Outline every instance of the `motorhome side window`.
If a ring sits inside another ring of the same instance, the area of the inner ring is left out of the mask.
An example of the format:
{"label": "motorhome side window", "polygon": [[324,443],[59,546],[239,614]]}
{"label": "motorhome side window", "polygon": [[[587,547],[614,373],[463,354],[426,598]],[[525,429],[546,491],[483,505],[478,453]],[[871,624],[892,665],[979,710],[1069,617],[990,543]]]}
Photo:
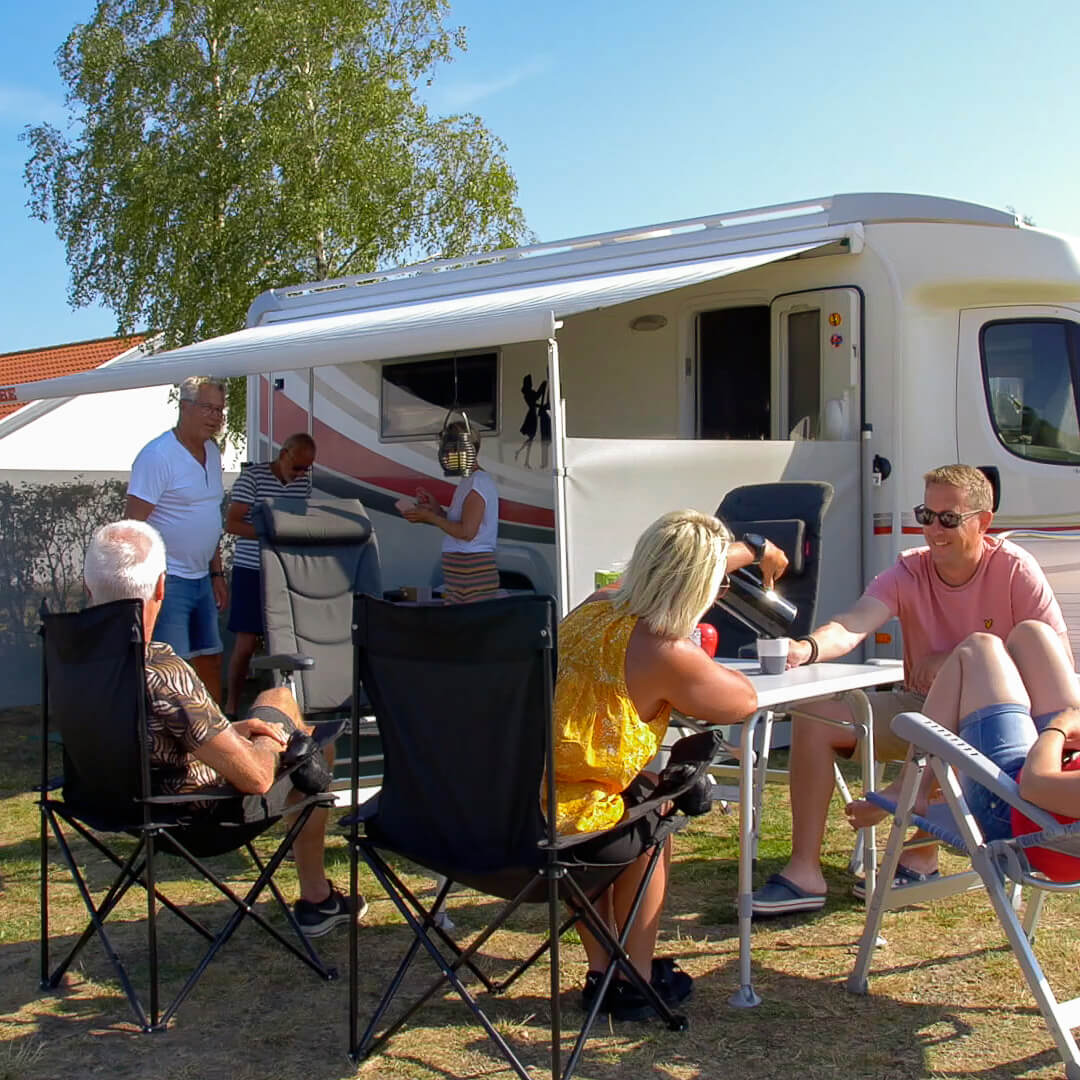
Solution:
{"label": "motorhome side window", "polygon": [[1067,320],[1035,319],[987,323],[981,330],[980,345],[984,383],[990,415],[998,438],[1011,453],[1040,462],[1070,464],[1080,463],[1080,429],[1077,406],[1078,348],[1080,344],[1080,326]]}
{"label": "motorhome side window", "polygon": [[467,412],[470,422],[482,431],[494,432],[497,426],[497,379],[498,353],[479,354],[400,363],[387,363],[382,366],[381,391],[381,438],[386,439],[405,439],[426,438],[438,434],[450,408],[461,408]]}

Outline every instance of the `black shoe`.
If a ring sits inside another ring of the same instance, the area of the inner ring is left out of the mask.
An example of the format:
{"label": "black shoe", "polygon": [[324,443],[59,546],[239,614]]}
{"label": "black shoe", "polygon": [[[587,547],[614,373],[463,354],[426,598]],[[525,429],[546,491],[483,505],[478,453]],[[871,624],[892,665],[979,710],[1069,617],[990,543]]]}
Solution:
{"label": "black shoe", "polygon": [[[347,922],[352,915],[352,906],[348,898],[331,884],[329,897],[317,904],[300,899],[293,904],[293,911],[302,932],[308,937],[318,937],[327,933],[340,923]],[[362,894],[357,894],[356,918],[361,919],[368,909],[368,905]]]}
{"label": "black shoe", "polygon": [[[693,978],[681,969],[673,958],[657,957],[652,960],[650,983],[664,1002],[670,1007],[689,999],[693,991]],[[624,980],[614,980],[609,987],[602,1010],[621,1020],[645,1020],[656,1014],[653,1006],[639,990]],[[581,997],[583,1010],[588,1011],[594,1002],[603,976],[602,972],[588,971]]]}
{"label": "black shoe", "polygon": [[693,978],[680,968],[676,960],[670,957],[658,957],[653,959],[650,983],[667,1005],[674,1006],[688,999],[693,994]]}

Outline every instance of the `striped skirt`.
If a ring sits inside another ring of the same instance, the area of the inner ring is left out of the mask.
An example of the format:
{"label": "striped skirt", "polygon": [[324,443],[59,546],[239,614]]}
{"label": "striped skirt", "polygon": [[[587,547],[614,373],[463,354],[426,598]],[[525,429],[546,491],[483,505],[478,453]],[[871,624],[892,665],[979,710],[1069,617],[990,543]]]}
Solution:
{"label": "striped skirt", "polygon": [[448,603],[465,603],[494,598],[499,587],[499,576],[493,552],[465,553],[459,552],[443,552],[441,562],[444,580],[443,599]]}

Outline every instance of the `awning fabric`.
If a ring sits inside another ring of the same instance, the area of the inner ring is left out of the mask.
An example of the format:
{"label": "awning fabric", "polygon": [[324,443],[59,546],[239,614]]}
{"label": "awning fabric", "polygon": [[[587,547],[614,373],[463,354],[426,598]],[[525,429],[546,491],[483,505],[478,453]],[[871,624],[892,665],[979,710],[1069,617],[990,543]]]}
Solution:
{"label": "awning fabric", "polygon": [[154,355],[117,363],[105,369],[0,388],[0,400],[27,401],[177,383],[190,376],[237,376],[476,349],[554,337],[558,319],[590,310],[612,306],[743,271],[833,242],[835,235],[798,244],[649,268],[569,278],[516,288],[510,288],[258,326]]}

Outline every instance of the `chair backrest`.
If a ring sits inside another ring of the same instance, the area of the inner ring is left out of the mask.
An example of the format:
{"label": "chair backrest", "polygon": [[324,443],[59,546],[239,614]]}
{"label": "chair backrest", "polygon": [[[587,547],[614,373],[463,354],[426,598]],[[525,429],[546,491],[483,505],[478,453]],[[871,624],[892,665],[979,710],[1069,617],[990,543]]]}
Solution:
{"label": "chair backrest", "polygon": [[260,540],[265,638],[269,654],[299,653],[315,658],[314,668],[300,672],[296,685],[298,704],[303,713],[348,709],[352,695],[352,646],[351,635],[352,599],[355,592],[381,596],[382,586],[378,544],[368,515],[361,501],[353,499],[279,499],[256,502],[251,518]]}
{"label": "chair backrest", "polygon": [[[737,538],[746,532],[759,533],[784,550],[789,560],[789,568],[777,586],[777,592],[799,608],[790,633],[795,636],[809,633],[815,624],[821,561],[821,540],[824,517],[833,497],[833,487],[828,482],[781,482],[747,485],[732,489],[723,499],[716,513],[732,530]],[[705,619],[717,627],[719,637],[718,654],[730,656],[754,640],[753,632],[715,606]]]}
{"label": "chair backrest", "polygon": [[540,804],[540,787],[551,736],[556,608],[551,597],[521,595],[466,605],[428,606],[395,605],[358,595],[354,614],[357,672],[374,707],[383,742],[385,762],[377,815],[368,825],[368,834],[425,865],[475,873],[539,865],[541,857],[536,844],[547,835]]}
{"label": "chair backrest", "polygon": [[136,801],[149,792],[146,722],[145,644],[143,638],[141,600],[121,600],[88,608],[80,613],[43,614],[43,704],[45,729],[58,732],[63,743],[64,801],[74,812],[103,828],[122,823],[141,823],[143,813]]}

